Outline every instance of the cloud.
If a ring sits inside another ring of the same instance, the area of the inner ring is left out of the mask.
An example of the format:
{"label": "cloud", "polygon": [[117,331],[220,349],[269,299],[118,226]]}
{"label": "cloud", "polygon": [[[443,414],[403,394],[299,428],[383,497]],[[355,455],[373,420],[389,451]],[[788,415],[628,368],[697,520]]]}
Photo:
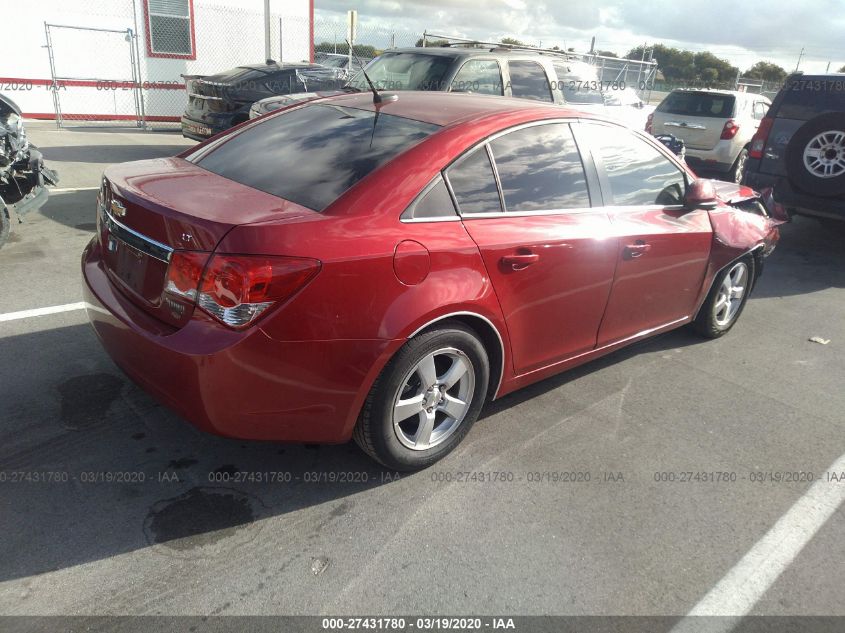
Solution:
{"label": "cloud", "polygon": [[[597,46],[623,54],[643,42],[664,44],[697,50],[708,50],[744,69],[761,59],[770,60],[792,69],[802,47],[806,49],[802,69],[823,71],[827,59],[833,60],[834,70],[845,63],[845,4],[840,0],[818,0],[811,4],[785,0],[767,0],[766,4],[725,0],[709,0],[694,6],[675,0],[589,0],[547,1],[525,0],[487,0],[481,3],[476,0],[357,0],[356,5],[361,26],[372,31],[394,29],[418,37],[425,31],[497,42],[502,36],[512,36],[533,44],[573,46],[580,51],[587,51],[592,36],[597,36]],[[318,17],[343,21],[350,3],[339,0],[315,0]],[[397,39],[402,46],[408,43]]]}

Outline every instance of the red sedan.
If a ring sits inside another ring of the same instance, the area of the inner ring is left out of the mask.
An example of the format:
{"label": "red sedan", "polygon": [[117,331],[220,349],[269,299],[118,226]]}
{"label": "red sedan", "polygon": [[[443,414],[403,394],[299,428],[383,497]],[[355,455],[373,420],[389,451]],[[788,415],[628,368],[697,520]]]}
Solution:
{"label": "red sedan", "polygon": [[729,185],[717,192],[710,181],[699,180],[654,139],[613,123],[551,105],[468,94],[405,93],[376,103],[370,94],[343,95],[294,106],[250,122],[175,157],[116,165],[106,170],[98,203],[98,233],[83,254],[84,289],[91,324],[111,357],[137,383],[203,430],[236,438],[309,442],[344,442],[350,438],[387,467],[406,470],[425,467],[452,450],[464,438],[485,402],[649,336],[691,323],[704,336],[719,337],[734,325],[779,234],[753,190]]}

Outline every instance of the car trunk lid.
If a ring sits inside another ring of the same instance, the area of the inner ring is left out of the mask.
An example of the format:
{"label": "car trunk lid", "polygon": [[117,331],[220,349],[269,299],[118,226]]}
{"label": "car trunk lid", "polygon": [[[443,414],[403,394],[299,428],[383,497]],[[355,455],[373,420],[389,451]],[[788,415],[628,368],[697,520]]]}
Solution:
{"label": "car trunk lid", "polygon": [[727,120],[734,116],[736,97],[732,95],[706,92],[680,91],[671,94],[659,105],[654,114],[652,126],[653,134],[671,134],[684,140],[686,146],[691,149],[712,150],[719,141]]}
{"label": "car trunk lid", "polygon": [[293,203],[214,174],[180,158],[162,158],[112,166],[106,171],[98,205],[98,227],[105,265],[112,282],[138,305],[161,320],[178,327],[187,322],[193,311],[193,303],[166,292],[168,268],[173,252],[184,250],[211,253],[220,241],[234,226],[297,217],[314,212]]}

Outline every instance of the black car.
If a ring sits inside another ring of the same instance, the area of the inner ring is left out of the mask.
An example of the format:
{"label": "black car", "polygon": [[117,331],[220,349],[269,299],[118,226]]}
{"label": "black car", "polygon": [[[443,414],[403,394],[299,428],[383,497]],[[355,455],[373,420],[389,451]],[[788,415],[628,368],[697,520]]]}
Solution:
{"label": "black car", "polygon": [[300,63],[296,64],[280,64],[268,59],[264,64],[239,66],[219,74],[208,76],[185,75],[188,101],[181,123],[183,136],[197,140],[203,140],[249,119],[249,107],[256,101],[271,96],[319,90],[335,90],[343,84],[343,75],[336,70],[317,64]]}
{"label": "black car", "polygon": [[812,216],[821,220],[835,220],[839,228],[845,228],[845,74],[839,73],[808,75],[798,73],[790,76],[775,98],[752,141],[742,183],[758,190],[772,188],[775,200],[784,205],[791,214]]}

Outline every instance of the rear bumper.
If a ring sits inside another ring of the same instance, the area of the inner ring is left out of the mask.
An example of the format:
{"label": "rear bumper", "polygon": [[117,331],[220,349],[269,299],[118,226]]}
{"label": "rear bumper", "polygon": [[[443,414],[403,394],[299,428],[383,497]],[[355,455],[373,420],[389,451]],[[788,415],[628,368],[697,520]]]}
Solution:
{"label": "rear bumper", "polygon": [[794,189],[787,177],[768,174],[758,172],[760,160],[749,160],[743,180],[744,184],[758,191],[773,187],[774,199],[788,209],[791,214],[803,215],[815,217],[841,220],[845,221],[845,200],[838,198],[828,198],[810,195]]}
{"label": "rear bumper", "polygon": [[207,113],[197,114],[190,111],[186,111],[181,118],[181,127],[183,137],[201,141],[227,130],[235,125],[234,120],[239,112],[223,113]]}
{"label": "rear bumper", "polygon": [[714,148],[710,150],[702,150],[686,147],[686,162],[694,169],[698,169],[704,171],[713,171],[724,173],[731,170],[742,148],[739,144],[736,145],[730,141],[724,140],[718,142]]}
{"label": "rear bumper", "polygon": [[83,294],[89,319],[106,352],[127,376],[162,403],[204,431],[233,438],[280,441],[333,443],[348,441],[375,368],[380,367],[397,342],[385,340],[282,341],[271,338],[258,326],[243,332],[230,331],[210,320],[195,318],[178,331],[150,317],[113,287],[102,267],[99,245],[95,238],[84,251],[82,260]]}

